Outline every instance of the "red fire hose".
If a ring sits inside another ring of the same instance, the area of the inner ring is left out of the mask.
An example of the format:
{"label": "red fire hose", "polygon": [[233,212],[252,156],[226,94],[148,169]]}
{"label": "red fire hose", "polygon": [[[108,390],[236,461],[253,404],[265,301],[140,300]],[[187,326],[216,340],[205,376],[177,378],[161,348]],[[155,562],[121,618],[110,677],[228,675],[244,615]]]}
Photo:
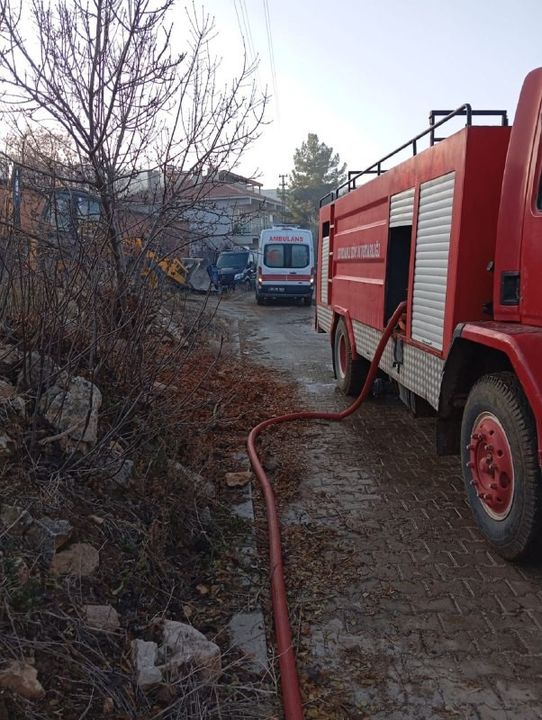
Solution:
{"label": "red fire hose", "polygon": [[407,303],[402,302],[397,308],[389,321],[379,342],[366,379],[360,394],[353,404],[341,412],[300,411],[270,418],[262,422],[252,429],[248,437],[247,445],[250,461],[262,488],[265,500],[268,527],[273,614],[279,661],[284,714],[286,720],[303,720],[304,716],[289,619],[281,548],[280,527],[273,489],[260,461],[256,449],[256,440],[260,433],[268,427],[282,423],[310,419],[318,420],[341,421],[355,412],[365,400],[371,389],[385,347]]}

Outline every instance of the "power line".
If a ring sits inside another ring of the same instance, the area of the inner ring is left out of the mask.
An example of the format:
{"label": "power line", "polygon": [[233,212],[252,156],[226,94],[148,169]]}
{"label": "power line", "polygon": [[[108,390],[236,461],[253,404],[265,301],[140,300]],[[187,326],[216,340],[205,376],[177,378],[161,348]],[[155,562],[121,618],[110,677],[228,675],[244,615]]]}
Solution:
{"label": "power line", "polygon": [[237,4],[237,0],[233,0],[233,3],[237,20],[238,27],[241,37],[242,38],[246,56],[249,62],[252,61],[250,57],[251,53],[250,43],[244,25],[244,19]]}
{"label": "power line", "polygon": [[249,45],[252,55],[253,60],[256,60],[256,55],[251,28],[250,20],[245,0],[240,0],[241,7],[245,28],[246,28]]}
{"label": "power line", "polygon": [[256,58],[248,13],[244,1],[245,0],[239,0],[239,6],[238,4],[238,0],[233,0],[239,30],[244,42],[249,63],[252,63]]}
{"label": "power line", "polygon": [[279,116],[279,107],[277,83],[272,36],[270,16],[268,0],[263,0],[264,12],[267,33],[268,47],[271,70],[272,81],[275,100],[275,104],[277,112],[277,119]]}

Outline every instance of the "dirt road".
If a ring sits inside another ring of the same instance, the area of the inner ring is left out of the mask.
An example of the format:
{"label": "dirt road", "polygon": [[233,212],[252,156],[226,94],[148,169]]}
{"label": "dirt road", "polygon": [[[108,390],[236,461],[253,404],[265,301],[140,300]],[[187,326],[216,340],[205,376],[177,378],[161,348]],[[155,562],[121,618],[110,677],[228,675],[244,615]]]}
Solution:
{"label": "dirt road", "polygon": [[[465,501],[458,459],[439,459],[434,452],[434,420],[414,420],[400,402],[389,398],[370,402],[353,418],[339,426],[315,425],[302,437],[307,467],[294,500],[283,508],[284,539],[294,625],[299,648],[299,665],[307,701],[307,717],[396,719],[449,718],[520,720],[542,719],[542,563],[537,567],[510,566],[489,550],[477,531]],[[346,400],[336,392],[332,375],[328,338],[313,331],[311,308],[284,306],[257,307],[251,294],[225,301],[223,311],[238,330],[242,351],[258,362],[275,368],[295,380],[306,407],[333,409],[345,408]]]}

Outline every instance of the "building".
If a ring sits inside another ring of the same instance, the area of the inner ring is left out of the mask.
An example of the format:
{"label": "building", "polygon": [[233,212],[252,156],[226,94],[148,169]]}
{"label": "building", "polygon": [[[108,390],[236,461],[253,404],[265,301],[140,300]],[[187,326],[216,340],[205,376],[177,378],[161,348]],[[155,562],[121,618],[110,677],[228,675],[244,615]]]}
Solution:
{"label": "building", "polygon": [[233,248],[237,246],[256,248],[261,230],[282,221],[284,214],[284,205],[276,195],[268,194],[262,189],[262,184],[256,181],[228,171],[220,171],[213,177],[205,176],[209,181],[208,190],[192,214],[189,224],[193,235],[190,254],[207,257],[224,249]]}
{"label": "building", "polygon": [[138,216],[145,218],[148,225],[152,225],[152,219],[157,218],[162,225],[160,235],[163,247],[172,252],[176,246],[182,255],[206,258],[213,261],[220,251],[241,246],[256,248],[261,230],[281,222],[284,218],[284,206],[275,190],[265,192],[258,181],[224,170],[212,171],[199,175],[191,173],[180,172],[174,168],[167,168],[165,172],[157,170],[142,170],[126,182],[122,194],[125,213],[129,212],[134,226],[138,226]]}

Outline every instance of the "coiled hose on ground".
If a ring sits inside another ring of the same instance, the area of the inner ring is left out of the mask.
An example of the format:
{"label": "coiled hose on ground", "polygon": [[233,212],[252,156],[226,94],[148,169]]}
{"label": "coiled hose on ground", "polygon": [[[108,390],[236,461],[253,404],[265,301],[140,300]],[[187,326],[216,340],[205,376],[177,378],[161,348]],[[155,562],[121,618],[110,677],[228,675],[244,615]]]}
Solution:
{"label": "coiled hose on ground", "polygon": [[318,420],[341,421],[356,412],[369,394],[378,369],[379,363],[387,343],[407,304],[403,301],[397,308],[388,322],[377,347],[361,392],[353,404],[341,412],[300,411],[270,418],[255,426],[249,434],[247,444],[249,458],[264,495],[268,527],[272,600],[273,614],[277,649],[278,653],[284,714],[286,720],[303,720],[304,715],[289,618],[281,547],[280,526],[273,488],[259,459],[256,448],[256,440],[262,431],[274,425],[301,420]]}

